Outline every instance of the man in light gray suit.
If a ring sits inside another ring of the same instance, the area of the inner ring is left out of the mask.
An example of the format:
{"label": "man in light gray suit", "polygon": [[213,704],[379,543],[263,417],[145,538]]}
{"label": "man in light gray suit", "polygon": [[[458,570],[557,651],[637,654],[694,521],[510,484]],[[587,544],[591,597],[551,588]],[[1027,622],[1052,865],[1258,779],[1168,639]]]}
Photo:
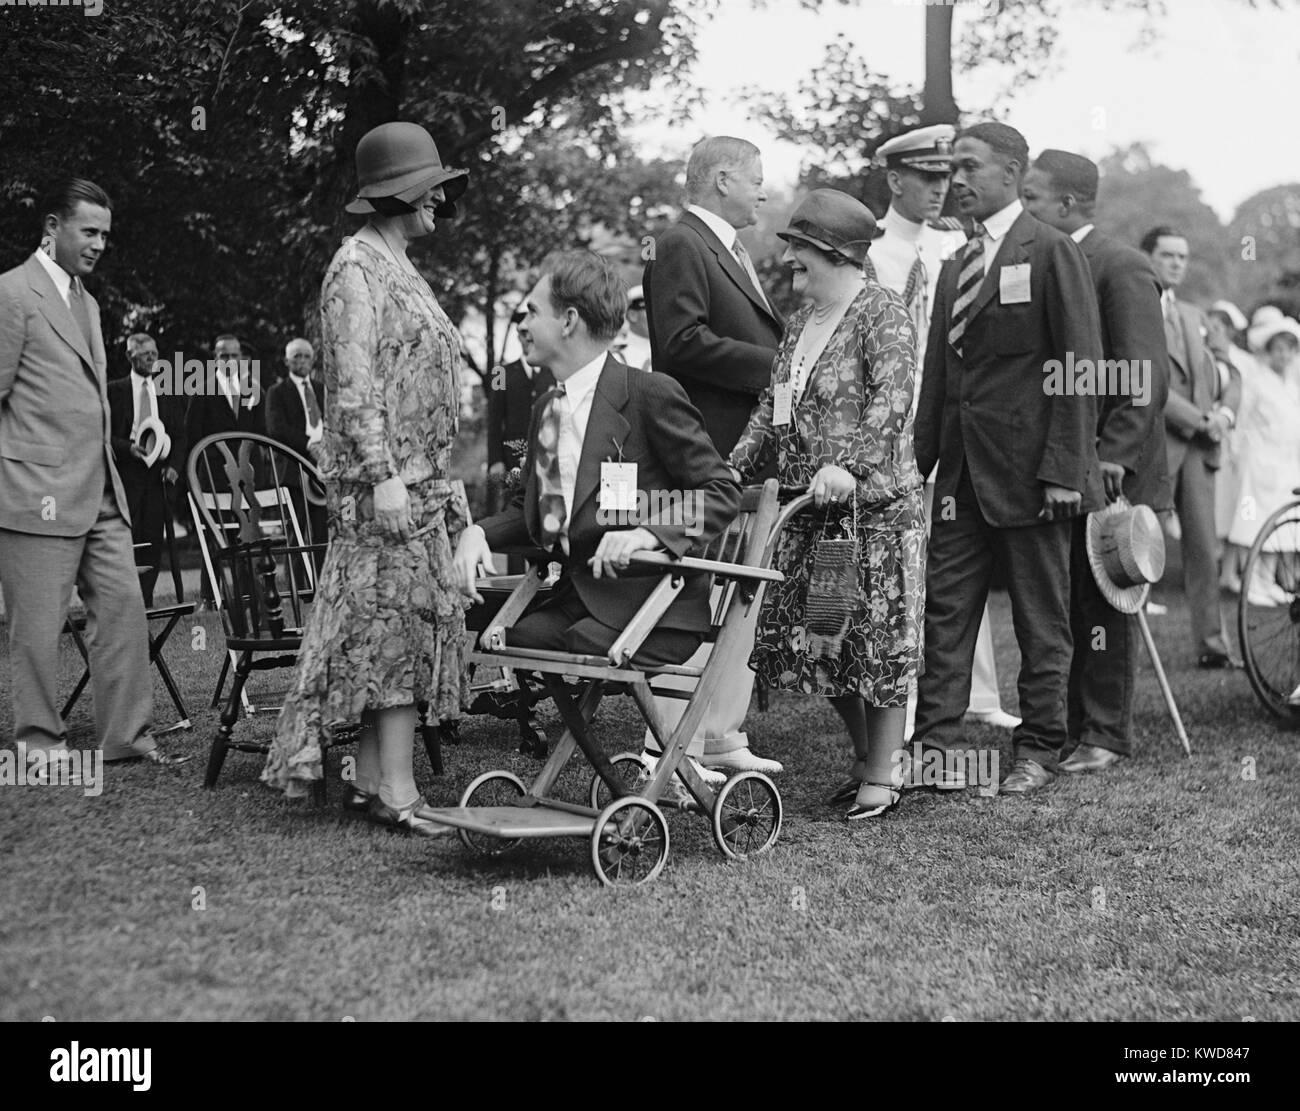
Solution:
{"label": "man in light gray suit", "polygon": [[57,705],[58,643],[75,583],[85,604],[98,744],[106,762],[144,760],[155,765],[180,763],[189,757],[166,757],[158,751],[150,730],[153,706],[146,620],[135,566],[126,497],[111,454],[105,356],[97,304],[82,284],[104,250],[111,224],[110,198],[94,183],[76,179],[63,184],[42,208],[42,247],[21,265],[0,276],[0,584],[7,612],[16,741],[51,756],[66,748],[66,735]]}

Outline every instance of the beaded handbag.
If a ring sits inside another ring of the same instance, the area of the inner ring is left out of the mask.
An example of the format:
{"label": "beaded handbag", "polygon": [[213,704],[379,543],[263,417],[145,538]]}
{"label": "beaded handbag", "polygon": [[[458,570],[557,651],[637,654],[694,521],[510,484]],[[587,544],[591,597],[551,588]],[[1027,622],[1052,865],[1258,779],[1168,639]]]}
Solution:
{"label": "beaded handbag", "polygon": [[[844,637],[857,607],[860,554],[857,529],[857,495],[853,499],[852,531],[848,536],[837,538],[826,537],[826,532],[835,512],[835,506],[827,507],[815,545],[813,563],[806,595],[804,620],[809,654],[819,658],[838,659],[842,649]],[[849,518],[840,518],[839,525],[842,530],[848,530]]]}

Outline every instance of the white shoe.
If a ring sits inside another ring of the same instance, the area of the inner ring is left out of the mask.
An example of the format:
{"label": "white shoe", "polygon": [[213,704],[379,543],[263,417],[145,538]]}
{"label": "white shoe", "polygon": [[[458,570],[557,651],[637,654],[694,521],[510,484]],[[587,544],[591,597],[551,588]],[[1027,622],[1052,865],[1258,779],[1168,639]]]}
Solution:
{"label": "white shoe", "polygon": [[[724,772],[714,771],[702,766],[697,760],[688,756],[687,759],[695,772],[707,786],[718,788],[724,784],[728,777]],[[643,751],[640,758],[648,774],[653,776],[656,771],[659,758]],[[680,779],[674,775],[673,783],[681,785]]]}
{"label": "white shoe", "polygon": [[1013,729],[1021,725],[1022,719],[1008,713],[1000,708],[989,711],[967,711],[966,718],[1000,728]]}
{"label": "white shoe", "polygon": [[784,769],[782,764],[774,760],[758,757],[746,747],[715,754],[705,753],[701,758],[700,762],[709,768],[723,769],[727,772],[742,771],[752,771],[769,775],[781,773]]}

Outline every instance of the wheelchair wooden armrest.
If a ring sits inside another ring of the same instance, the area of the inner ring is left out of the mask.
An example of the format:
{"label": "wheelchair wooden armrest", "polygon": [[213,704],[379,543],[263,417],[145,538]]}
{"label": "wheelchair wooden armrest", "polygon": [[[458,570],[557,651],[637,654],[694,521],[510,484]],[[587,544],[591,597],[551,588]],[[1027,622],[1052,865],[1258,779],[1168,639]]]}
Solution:
{"label": "wheelchair wooden armrest", "polygon": [[654,551],[637,551],[630,554],[629,561],[689,574],[711,574],[727,578],[777,582],[785,578],[781,572],[764,568],[697,557],[674,557],[664,552]]}
{"label": "wheelchair wooden armrest", "polygon": [[502,651],[506,649],[504,633],[524,612],[540,591],[546,576],[546,565],[544,562],[532,567],[526,573],[481,634],[478,645],[485,651]]}
{"label": "wheelchair wooden armrest", "polygon": [[675,558],[663,552],[638,551],[629,555],[630,562],[669,571],[608,650],[609,660],[616,666],[622,666],[637,652],[683,587],[683,574],[710,574],[752,581],[781,581],[784,577],[781,572],[727,562],[693,557]]}

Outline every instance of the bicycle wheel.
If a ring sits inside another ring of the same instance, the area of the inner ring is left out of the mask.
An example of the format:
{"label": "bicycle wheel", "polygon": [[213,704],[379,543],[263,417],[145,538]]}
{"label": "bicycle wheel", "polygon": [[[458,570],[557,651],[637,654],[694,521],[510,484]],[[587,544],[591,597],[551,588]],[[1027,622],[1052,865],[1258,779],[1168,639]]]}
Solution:
{"label": "bicycle wheel", "polygon": [[1271,714],[1289,724],[1300,727],[1300,500],[1283,506],[1265,521],[1250,549],[1243,574],[1238,613],[1238,630],[1246,672],[1255,694]]}

